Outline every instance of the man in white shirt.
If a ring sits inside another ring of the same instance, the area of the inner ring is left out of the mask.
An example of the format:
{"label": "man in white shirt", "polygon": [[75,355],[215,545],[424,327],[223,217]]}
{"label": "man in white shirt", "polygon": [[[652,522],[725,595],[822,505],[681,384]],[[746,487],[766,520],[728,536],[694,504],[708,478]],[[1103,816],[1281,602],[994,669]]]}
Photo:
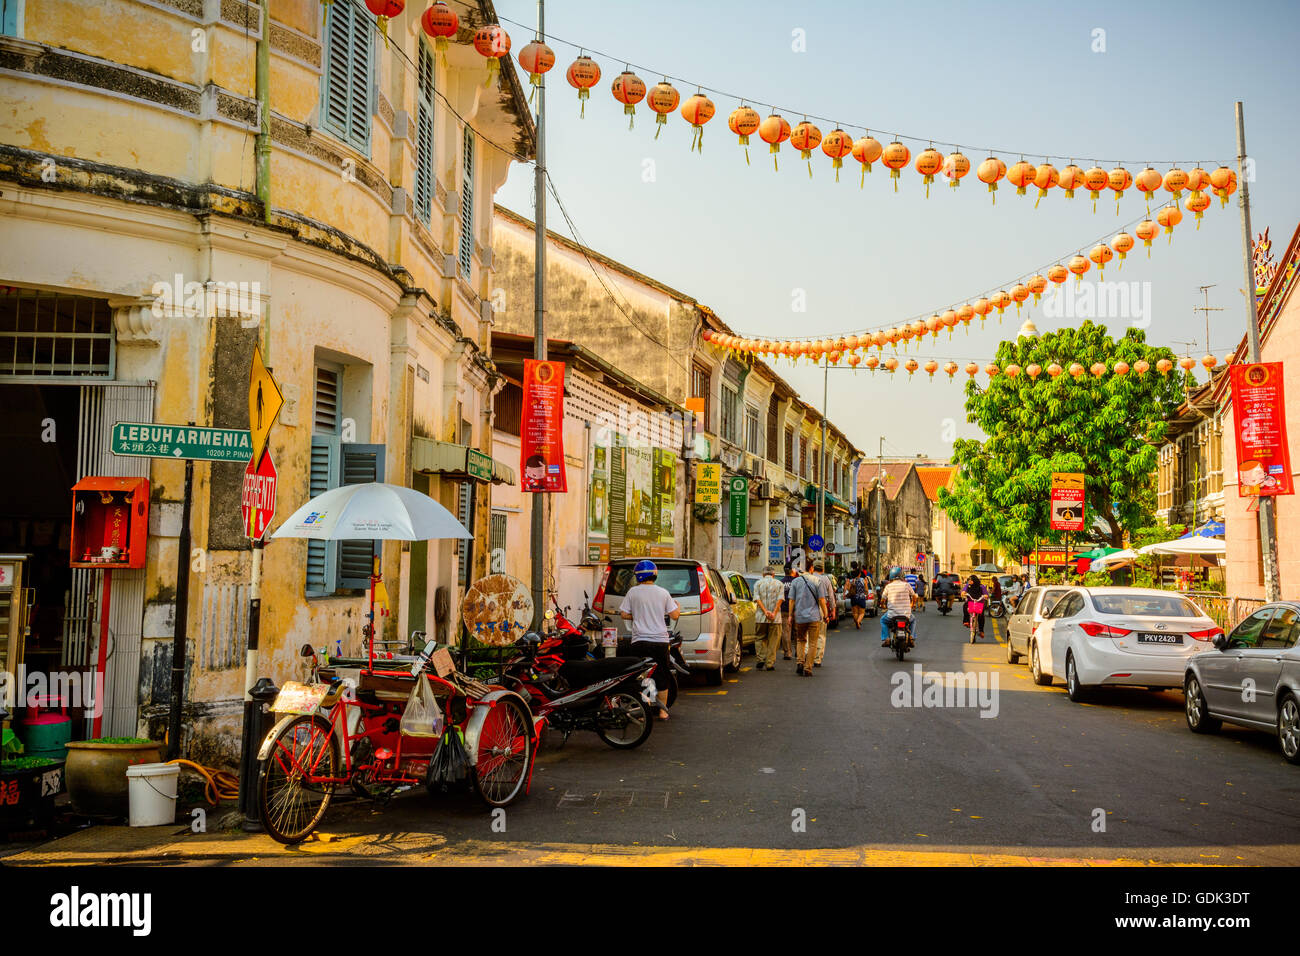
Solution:
{"label": "man in white shirt", "polygon": [[665,618],[677,621],[680,615],[680,606],[667,590],[656,583],[657,567],[650,560],[641,560],[633,570],[638,583],[629,589],[620,607],[620,618],[631,621],[632,641],[630,650],[633,655],[653,658],[657,664],[653,676],[660,707],[660,719],[668,719],[667,701],[669,684],[669,633]]}
{"label": "man in white shirt", "polygon": [[[913,618],[913,603],[917,597],[916,593],[902,575],[901,568],[891,569],[889,583],[882,589],[881,596],[882,611],[881,616],[881,634],[882,646],[888,646],[891,624],[899,617]],[[913,628],[913,644],[915,634]]]}

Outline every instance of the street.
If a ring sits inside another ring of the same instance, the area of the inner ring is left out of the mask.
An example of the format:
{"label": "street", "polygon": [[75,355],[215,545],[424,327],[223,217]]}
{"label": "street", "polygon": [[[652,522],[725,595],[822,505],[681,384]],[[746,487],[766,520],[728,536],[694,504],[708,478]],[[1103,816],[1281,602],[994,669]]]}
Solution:
{"label": "street", "polygon": [[[193,863],[332,863],[634,862],[640,855],[656,862],[877,862],[881,863],[1124,862],[1285,865],[1300,862],[1294,827],[1300,801],[1300,775],[1282,759],[1270,734],[1227,728],[1218,736],[1194,737],[1185,727],[1181,693],[1116,689],[1083,706],[1069,702],[1062,686],[1036,687],[1024,665],[1005,664],[1005,628],[997,621],[986,643],[969,645],[958,613],[942,618],[931,605],[919,618],[918,647],[902,664],[878,645],[879,620],[866,619],[859,633],[849,621],[830,633],[825,662],[812,679],[796,677],[793,661],[779,660],[777,672],[754,672],[752,656],[721,688],[686,686],[669,720],[639,750],[616,754],[592,735],[545,736],[530,793],[495,819],[471,796],[431,798],[421,791],[398,795],[385,810],[342,796],[330,809],[318,837],[297,848],[283,849],[264,836],[182,835],[162,857]],[[894,706],[890,703],[900,670],[913,685],[915,664],[930,672],[972,672],[997,693],[965,708]],[[106,862],[131,856],[94,850],[92,829],[60,842],[51,855],[36,847],[9,862]]]}

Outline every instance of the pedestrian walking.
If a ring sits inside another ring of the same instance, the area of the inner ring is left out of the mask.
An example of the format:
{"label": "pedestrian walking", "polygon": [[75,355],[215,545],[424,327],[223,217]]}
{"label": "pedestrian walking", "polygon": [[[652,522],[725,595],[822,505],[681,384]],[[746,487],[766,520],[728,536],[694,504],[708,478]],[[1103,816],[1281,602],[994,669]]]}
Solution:
{"label": "pedestrian walking", "polygon": [[797,576],[790,586],[791,599],[794,607],[794,641],[798,675],[811,676],[816,657],[819,630],[828,616],[827,602],[821,579],[809,572]]}
{"label": "pedestrian walking", "polygon": [[784,631],[784,623],[781,609],[785,588],[781,581],[775,577],[776,566],[770,564],[765,568],[764,575],[753,587],[753,597],[756,607],[757,629],[756,654],[757,658],[755,670],[773,671],[778,646]]}
{"label": "pedestrian walking", "polygon": [[786,563],[781,581],[783,588],[783,593],[781,613],[783,626],[782,631],[782,648],[785,660],[792,660],[793,630],[794,625],[793,616],[793,603],[790,592],[790,586],[798,575],[798,568]]}
{"label": "pedestrian walking", "polygon": [[847,588],[847,592],[851,603],[851,612],[856,629],[860,630],[861,624],[867,608],[868,584],[865,573],[857,567],[857,563],[855,561]]}
{"label": "pedestrian walking", "polygon": [[816,561],[813,565],[812,570],[813,576],[820,579],[820,586],[826,606],[826,613],[818,629],[818,635],[812,667],[821,667],[823,662],[828,634],[829,623],[838,610],[835,603],[836,599],[837,586],[834,576],[826,573],[823,561]]}

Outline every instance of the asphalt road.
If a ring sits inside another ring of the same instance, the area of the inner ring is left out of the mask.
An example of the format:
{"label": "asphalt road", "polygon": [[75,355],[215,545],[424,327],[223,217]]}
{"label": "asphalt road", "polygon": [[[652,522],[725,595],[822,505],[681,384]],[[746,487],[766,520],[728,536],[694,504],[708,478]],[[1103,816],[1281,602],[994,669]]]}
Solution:
{"label": "asphalt road", "polygon": [[[877,619],[831,631],[824,665],[810,678],[796,676],[793,662],[779,660],[776,672],[755,672],[752,658],[720,688],[686,686],[669,722],[659,722],[647,743],[633,752],[614,752],[588,732],[563,741],[554,731],[545,736],[530,793],[494,820],[472,797],[430,797],[420,791],[398,796],[382,811],[360,802],[335,803],[321,828],[353,844],[464,846],[504,854],[542,845],[576,848],[607,844],[635,848],[762,848],[833,853],[848,848],[889,850],[900,859],[946,851],[1079,859],[1236,864],[1300,864],[1300,769],[1285,763],[1272,736],[1229,728],[1213,738],[1192,735],[1185,726],[1181,693],[1115,689],[1082,706],[1069,701],[1062,686],[1036,687],[1023,664],[1009,666],[991,628],[987,642],[970,646],[958,614],[942,618],[932,605],[919,619],[918,647],[902,664],[880,646]],[[901,684],[916,688],[918,664],[924,672],[972,673],[996,693],[963,706],[903,706]]]}

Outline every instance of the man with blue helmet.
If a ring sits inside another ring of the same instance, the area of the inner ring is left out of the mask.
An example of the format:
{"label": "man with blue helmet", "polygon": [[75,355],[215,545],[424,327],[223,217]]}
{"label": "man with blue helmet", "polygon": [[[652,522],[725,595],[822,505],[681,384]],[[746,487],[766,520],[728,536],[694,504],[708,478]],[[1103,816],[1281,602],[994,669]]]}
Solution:
{"label": "man with blue helmet", "polygon": [[659,719],[668,719],[669,632],[664,618],[679,619],[680,606],[667,590],[656,583],[657,567],[652,561],[643,559],[634,566],[634,574],[638,583],[629,589],[620,607],[620,618],[631,621],[632,641],[630,650],[633,655],[652,658],[658,664],[653,675],[660,707]]}
{"label": "man with blue helmet", "polygon": [[881,606],[881,636],[882,646],[887,646],[889,642],[891,623],[901,616],[911,619],[913,615],[913,604],[916,598],[916,594],[912,587],[904,578],[901,567],[893,567],[889,574],[889,583],[882,589],[880,602]]}

